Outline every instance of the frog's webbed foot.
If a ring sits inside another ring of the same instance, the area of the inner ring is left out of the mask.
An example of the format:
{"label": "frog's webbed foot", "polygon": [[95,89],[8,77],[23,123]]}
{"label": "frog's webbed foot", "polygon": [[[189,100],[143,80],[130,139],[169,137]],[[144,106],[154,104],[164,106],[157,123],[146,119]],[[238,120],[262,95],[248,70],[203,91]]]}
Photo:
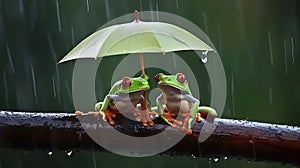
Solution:
{"label": "frog's webbed foot", "polygon": [[154,124],[154,122],[152,120],[150,116],[152,115],[153,116],[157,115],[157,113],[153,111],[141,110],[134,112],[134,116],[136,116],[136,120],[138,121],[142,121],[142,125],[145,126],[153,126]]}
{"label": "frog's webbed foot", "polygon": [[115,123],[113,119],[111,118],[114,117],[112,118],[116,117],[116,113],[110,110],[104,110],[103,114],[104,113],[103,119],[102,117],[103,121],[108,122],[112,125],[116,124]]}
{"label": "frog's webbed foot", "polygon": [[174,128],[178,125],[182,125],[182,122],[177,120],[173,118],[173,117],[177,116],[173,113],[168,112],[164,112],[163,115],[168,121],[169,122],[171,123],[171,127]]}
{"label": "frog's webbed foot", "polygon": [[[191,135],[192,133],[192,131],[190,127],[191,127],[191,123],[192,119],[189,113],[186,113],[181,115],[183,117],[184,117],[183,123],[181,127],[180,126],[180,131],[186,132],[187,135]],[[201,117],[200,115],[199,117]]]}

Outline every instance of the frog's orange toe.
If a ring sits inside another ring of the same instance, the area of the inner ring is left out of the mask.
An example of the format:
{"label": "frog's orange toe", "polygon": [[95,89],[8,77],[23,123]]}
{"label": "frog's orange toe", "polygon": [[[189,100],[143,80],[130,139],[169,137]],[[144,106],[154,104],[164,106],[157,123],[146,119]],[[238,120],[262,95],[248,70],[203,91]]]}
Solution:
{"label": "frog's orange toe", "polygon": [[78,115],[83,115],[83,112],[79,111],[76,111],[75,114]]}
{"label": "frog's orange toe", "polygon": [[174,123],[172,124],[171,125],[172,128],[176,128],[177,125]]}
{"label": "frog's orange toe", "polygon": [[154,124],[154,122],[152,121],[150,121],[148,122],[150,126],[153,126]]}
{"label": "frog's orange toe", "polygon": [[187,135],[191,135],[192,134],[192,130],[190,128],[189,130],[188,128]]}

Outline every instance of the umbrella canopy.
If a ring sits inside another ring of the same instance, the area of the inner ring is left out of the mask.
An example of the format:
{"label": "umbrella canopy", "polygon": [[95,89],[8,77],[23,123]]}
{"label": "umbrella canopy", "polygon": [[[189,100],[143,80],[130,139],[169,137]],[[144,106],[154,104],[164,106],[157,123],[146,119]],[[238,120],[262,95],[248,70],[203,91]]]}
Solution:
{"label": "umbrella canopy", "polygon": [[137,10],[134,16],[136,16],[134,21],[130,23],[115,25],[108,27],[102,29],[95,32],[81,42],[62,59],[59,63],[75,59],[84,58],[95,58],[116,55],[124,54],[139,53],[162,53],[175,51],[192,50],[215,51],[211,47],[197,37],[185,30],[177,26],[168,23],[158,22],[144,22],[139,20]]}

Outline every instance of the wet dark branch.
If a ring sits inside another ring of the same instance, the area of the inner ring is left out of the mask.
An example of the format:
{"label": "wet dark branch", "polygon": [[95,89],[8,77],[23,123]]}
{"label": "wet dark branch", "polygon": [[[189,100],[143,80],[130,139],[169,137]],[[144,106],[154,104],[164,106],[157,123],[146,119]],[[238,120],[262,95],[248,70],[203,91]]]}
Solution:
{"label": "wet dark branch", "polygon": [[[90,150],[107,151],[90,138],[90,134],[97,134],[96,138],[105,139],[107,144],[123,148],[117,145],[108,143],[115,143],[116,139],[115,130],[133,136],[149,136],[167,130],[169,138],[180,136],[181,132],[177,129],[172,129],[166,125],[159,119],[155,119],[156,124],[152,127],[143,127],[140,122],[135,122],[121,116],[117,116],[116,123],[113,128],[102,121],[99,117],[91,116],[83,116],[79,118],[73,114],[65,113],[34,113],[10,112],[0,111],[0,148],[28,149],[31,150],[37,149],[56,150]],[[201,123],[193,123],[193,134],[182,139],[175,146],[162,153],[176,155],[190,155],[206,157],[228,157],[243,158],[251,160],[271,161],[295,164],[299,165],[300,161],[299,157],[300,151],[300,128],[296,127],[263,123],[243,121],[227,119],[216,119],[215,122],[216,127],[213,132],[209,134],[210,130],[214,126]],[[199,132],[201,138],[209,136],[204,142],[199,142]],[[129,144],[127,141],[118,143],[124,146]],[[162,140],[156,143],[161,143],[166,142]],[[145,153],[154,151],[148,150]]]}

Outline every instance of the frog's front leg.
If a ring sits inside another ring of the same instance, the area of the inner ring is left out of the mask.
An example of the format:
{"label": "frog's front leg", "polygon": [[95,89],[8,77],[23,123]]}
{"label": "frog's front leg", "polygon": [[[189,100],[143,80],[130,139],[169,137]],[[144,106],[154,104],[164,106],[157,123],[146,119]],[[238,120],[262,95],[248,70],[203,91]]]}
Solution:
{"label": "frog's front leg", "polygon": [[199,117],[206,119],[206,121],[210,122],[212,123],[217,115],[216,110],[210,107],[204,106],[200,106],[199,105],[198,110],[197,116],[201,116]]}
{"label": "frog's front leg", "polygon": [[189,113],[185,113],[181,115],[185,118],[184,119],[183,123],[180,129],[182,131],[183,131],[187,130],[187,134],[189,135],[192,134],[191,125],[192,121],[196,118],[196,113],[197,115],[199,104],[200,106],[200,101],[192,96],[188,94],[184,94],[186,95],[183,95],[183,100],[185,100],[192,103],[192,106]]}
{"label": "frog's front leg", "polygon": [[121,100],[121,97],[117,95],[110,94],[106,96],[103,102],[100,102],[95,105],[95,108],[96,112],[90,112],[90,114],[97,113],[97,112],[102,115],[102,117],[103,121],[107,122],[108,121],[111,125],[115,124],[114,119],[113,121],[112,117],[116,117],[116,111],[109,108],[109,106],[114,106],[114,102],[117,101]]}
{"label": "frog's front leg", "polygon": [[141,96],[140,100],[140,104],[138,104],[136,109],[140,109],[135,112],[134,113],[135,117],[136,115],[136,120],[138,121],[142,121],[143,126],[149,126],[147,125],[153,126],[154,124],[154,123],[151,118],[150,115],[154,115],[155,117],[156,113],[157,112],[152,111],[149,111],[149,109],[151,110],[151,108],[149,104],[143,96]]}
{"label": "frog's front leg", "polygon": [[166,98],[164,94],[162,92],[162,94],[158,96],[156,100],[157,106],[157,110],[160,117],[168,124],[173,128],[174,128],[178,125],[176,124],[181,125],[182,123],[182,122],[175,119],[172,117],[175,117],[175,114],[169,111],[168,112],[164,112],[164,108],[163,107],[164,101]]}

